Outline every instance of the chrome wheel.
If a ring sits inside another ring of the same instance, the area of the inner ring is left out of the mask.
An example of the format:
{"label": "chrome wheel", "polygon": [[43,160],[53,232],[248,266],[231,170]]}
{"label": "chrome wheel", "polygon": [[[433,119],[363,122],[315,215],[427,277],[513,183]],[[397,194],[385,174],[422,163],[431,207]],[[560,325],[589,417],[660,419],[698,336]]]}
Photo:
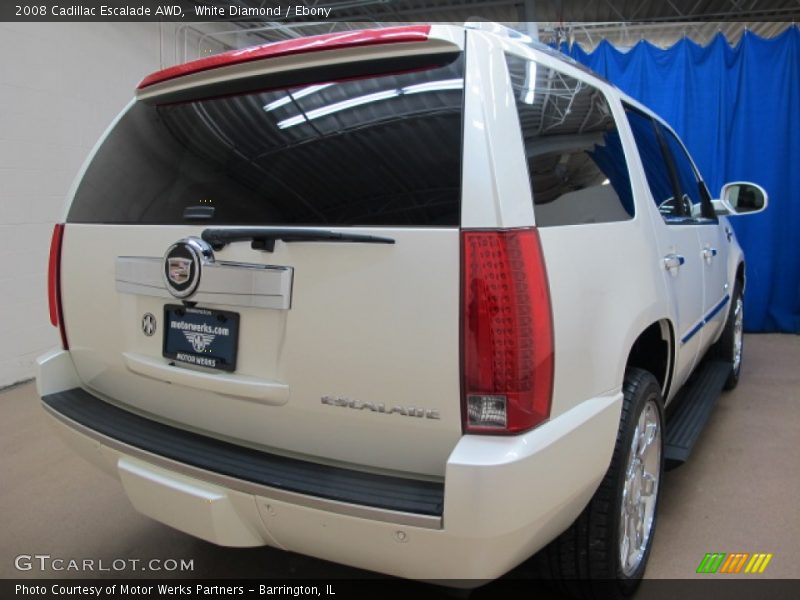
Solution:
{"label": "chrome wheel", "polygon": [[734,308],[734,320],[733,343],[733,372],[738,373],[741,364],[743,343],[743,302],[741,296],[739,295],[736,300]]}
{"label": "chrome wheel", "polygon": [[619,547],[620,563],[625,576],[632,576],[642,562],[651,536],[660,479],[661,453],[661,440],[662,432],[659,409],[654,399],[649,399],[641,412],[633,436],[626,466],[620,516]]}

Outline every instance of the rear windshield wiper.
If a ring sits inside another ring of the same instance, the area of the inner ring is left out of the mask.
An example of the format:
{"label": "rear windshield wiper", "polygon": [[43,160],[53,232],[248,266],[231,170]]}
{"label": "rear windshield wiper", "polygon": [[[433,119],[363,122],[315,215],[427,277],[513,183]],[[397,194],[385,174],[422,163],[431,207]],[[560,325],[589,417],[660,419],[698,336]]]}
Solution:
{"label": "rear windshield wiper", "polygon": [[221,229],[210,228],[204,230],[201,235],[202,239],[208,243],[216,250],[220,250],[230,243],[241,241],[251,241],[251,248],[273,253],[276,239],[285,242],[330,242],[394,244],[395,240],[391,238],[362,234],[340,233],[326,230],[304,229],[279,229],[245,228]]}

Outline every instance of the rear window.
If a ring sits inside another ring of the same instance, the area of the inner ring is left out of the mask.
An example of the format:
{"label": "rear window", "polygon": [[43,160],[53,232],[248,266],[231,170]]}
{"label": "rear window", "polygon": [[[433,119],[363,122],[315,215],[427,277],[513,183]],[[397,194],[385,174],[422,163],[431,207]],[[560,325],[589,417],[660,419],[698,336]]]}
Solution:
{"label": "rear window", "polygon": [[215,98],[160,105],[141,100],[133,104],[102,145],[80,182],[67,221],[84,223],[159,224],[195,223],[251,225],[454,226],[459,224],[464,57],[459,53],[443,57],[419,57],[419,64],[400,72],[348,79],[345,75],[332,80]]}

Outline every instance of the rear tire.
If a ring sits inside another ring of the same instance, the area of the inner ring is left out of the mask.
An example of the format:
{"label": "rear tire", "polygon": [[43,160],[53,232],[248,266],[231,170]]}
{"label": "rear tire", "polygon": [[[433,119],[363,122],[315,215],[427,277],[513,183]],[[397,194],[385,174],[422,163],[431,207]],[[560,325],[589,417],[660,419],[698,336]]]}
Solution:
{"label": "rear tire", "polygon": [[628,368],[623,387],[624,398],[619,430],[609,469],[589,504],[570,528],[537,555],[536,559],[543,576],[570,595],[581,598],[628,598],[635,592],[643,575],[652,545],[663,470],[664,417],[660,386],[652,374],[639,368]]}
{"label": "rear tire", "polygon": [[731,371],[724,385],[724,390],[733,390],[738,384],[743,354],[743,296],[740,283],[736,282],[731,300],[731,305],[722,335],[715,344],[712,350],[714,357],[731,364]]}

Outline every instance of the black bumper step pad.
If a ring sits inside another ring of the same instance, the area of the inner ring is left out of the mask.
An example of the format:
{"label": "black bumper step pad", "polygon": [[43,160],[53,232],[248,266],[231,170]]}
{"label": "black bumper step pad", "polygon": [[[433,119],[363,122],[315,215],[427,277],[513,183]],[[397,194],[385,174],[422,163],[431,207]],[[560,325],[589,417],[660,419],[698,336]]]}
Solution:
{"label": "black bumper step pad", "polygon": [[43,403],[53,411],[91,430],[133,447],[214,473],[273,488],[326,499],[389,510],[424,515],[441,516],[443,512],[444,487],[442,483],[380,475],[306,461],[264,452],[215,439],[153,421],[114,406],[97,398],[80,387],[42,397]]}

